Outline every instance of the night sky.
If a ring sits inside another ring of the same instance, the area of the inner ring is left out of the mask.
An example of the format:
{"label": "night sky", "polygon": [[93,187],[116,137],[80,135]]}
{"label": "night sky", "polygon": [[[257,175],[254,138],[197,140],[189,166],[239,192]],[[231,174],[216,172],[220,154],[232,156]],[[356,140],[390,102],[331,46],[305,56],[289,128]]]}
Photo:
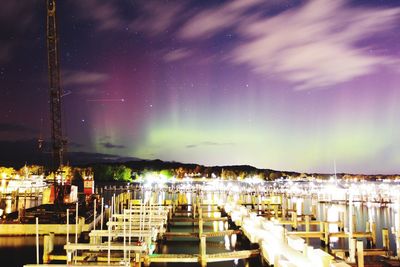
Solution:
{"label": "night sky", "polygon": [[[63,98],[64,130],[68,138],[70,151],[82,151],[214,165],[248,164],[262,168],[333,173],[335,160],[338,172],[365,173],[400,173],[400,0],[315,0],[311,1],[289,0],[194,0],[168,1],[146,0],[69,0],[58,2]],[[11,141],[43,138],[50,139],[45,28],[45,0],[14,1],[2,1],[0,19],[0,140]]]}

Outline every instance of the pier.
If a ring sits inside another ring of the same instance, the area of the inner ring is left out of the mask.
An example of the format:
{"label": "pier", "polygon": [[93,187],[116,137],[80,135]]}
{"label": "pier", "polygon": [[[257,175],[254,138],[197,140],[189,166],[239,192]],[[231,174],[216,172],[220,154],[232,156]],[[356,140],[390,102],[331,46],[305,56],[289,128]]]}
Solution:
{"label": "pier", "polygon": [[[104,213],[109,215],[108,220],[104,225],[105,229],[93,229],[88,234],[90,241],[89,243],[68,242],[64,247],[66,255],[58,255],[54,253],[54,233],[44,235],[45,243],[45,249],[43,257],[44,264],[40,266],[52,266],[51,261],[66,261],[68,266],[81,265],[87,262],[98,262],[99,266],[111,266],[122,262],[136,266],[149,266],[153,263],[160,262],[197,262],[202,266],[207,266],[207,263],[245,259],[259,256],[259,250],[257,249],[224,252],[222,253],[207,254],[207,239],[226,236],[239,235],[241,231],[227,229],[228,217],[221,217],[221,212],[216,206],[206,205],[208,210],[203,212],[203,203],[190,204],[166,201],[161,205],[154,204],[149,201],[140,201],[130,198],[130,194],[123,193],[112,198],[112,206]],[[158,243],[163,242],[177,238],[192,238],[199,241],[199,251],[195,254],[152,254]],[[167,230],[173,224],[183,224],[196,225],[198,232],[172,232]],[[204,223],[214,223],[223,224],[223,229],[216,231],[208,232],[204,231]],[[38,266],[34,264],[25,266]]]}
{"label": "pier", "polygon": [[[164,191],[142,189],[141,199],[134,199],[132,191],[125,191],[112,197],[111,204],[104,212],[106,222],[96,229],[96,224],[87,234],[90,243],[69,242],[64,246],[65,254],[60,256],[53,251],[52,234],[45,234],[46,245],[43,257],[43,265],[34,264],[24,266],[52,266],[52,261],[64,261],[70,266],[82,266],[88,263],[98,266],[113,266],[121,264],[125,266],[149,266],[153,263],[197,263],[203,267],[214,262],[243,260],[247,267],[251,258],[255,258],[266,266],[319,266],[323,267],[366,266],[364,262],[369,262],[370,257],[382,256],[388,262],[394,258],[389,240],[390,236],[388,229],[380,229],[381,244],[377,244],[378,237],[376,223],[372,220],[368,220],[362,230],[359,226],[353,208],[345,210],[339,209],[333,204],[326,203],[326,198],[319,202],[313,200],[307,211],[300,200],[283,192],[270,191],[266,192],[249,191],[233,194],[220,189],[210,192],[203,190],[190,191],[170,190],[168,198],[158,198]],[[250,247],[246,249],[216,253],[208,253],[207,246],[212,244],[212,239],[220,237],[235,240],[239,238],[248,240]],[[199,248],[197,253],[160,253],[160,245],[172,240],[177,242],[187,240],[198,242]],[[171,227],[189,225],[196,231],[171,231]],[[340,240],[346,246],[339,248],[331,247],[332,240]],[[212,225],[215,231],[206,231],[204,224]],[[353,207],[354,203],[352,196],[346,202]],[[316,240],[321,246],[315,247]]]}

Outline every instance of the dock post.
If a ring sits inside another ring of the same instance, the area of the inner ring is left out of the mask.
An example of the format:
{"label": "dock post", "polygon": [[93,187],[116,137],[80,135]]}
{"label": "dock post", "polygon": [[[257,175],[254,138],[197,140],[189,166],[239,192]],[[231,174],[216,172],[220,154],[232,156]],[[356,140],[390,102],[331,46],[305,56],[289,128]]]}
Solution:
{"label": "dock post", "polygon": [[49,235],[49,242],[48,244],[49,250],[51,253],[54,249],[54,242],[55,236],[54,232],[50,232]]}
{"label": "dock post", "polygon": [[382,231],[382,238],[383,248],[389,251],[389,232],[387,228],[383,228]]}
{"label": "dock post", "polygon": [[283,228],[282,235],[282,240],[284,244],[287,244],[288,243],[287,234],[287,229],[285,228]]}
{"label": "dock post", "polygon": [[[108,225],[108,242],[107,257],[107,263],[110,264],[111,252],[111,225]],[[110,221],[111,223],[111,220]]]}
{"label": "dock post", "polygon": [[199,219],[198,223],[199,231],[199,239],[202,236],[203,232],[203,221],[202,212],[202,208],[200,208],[198,209],[199,215]]}
{"label": "dock post", "polygon": [[141,260],[140,255],[141,254],[137,253],[135,255],[135,267],[140,267],[141,265]]}
{"label": "dock post", "polygon": [[354,238],[352,238],[348,241],[350,241],[349,246],[349,262],[351,263],[355,263],[356,246],[356,239]]}
{"label": "dock post", "polygon": [[372,246],[375,246],[376,244],[376,223],[374,222],[373,221],[371,225],[372,239]]}
{"label": "dock post", "polygon": [[397,217],[399,225],[398,226],[396,234],[396,242],[397,248],[396,253],[397,251],[397,256],[399,259],[400,255],[400,194],[399,194],[400,192],[397,192],[397,204],[398,208]]}
{"label": "dock post", "polygon": [[[306,232],[310,232],[310,215],[305,215],[305,228]],[[309,244],[309,238],[306,238],[306,244]]]}
{"label": "dock post", "polygon": [[96,207],[96,200],[98,199],[94,199],[93,204],[93,230],[97,231],[96,230],[96,217],[97,213],[96,210],[97,212]]}
{"label": "dock post", "polygon": [[283,194],[282,197],[282,211],[281,216],[284,221],[286,218],[287,202],[287,200],[285,194]]}
{"label": "dock post", "polygon": [[78,202],[76,203],[75,212],[75,243],[79,242],[78,241],[78,228],[79,218],[78,216],[79,212],[78,214],[79,205],[78,207]]}
{"label": "dock post", "polygon": [[67,209],[66,214],[67,223],[66,228],[66,244],[69,244],[69,209]]}
{"label": "dock post", "polygon": [[317,205],[314,203],[312,203],[312,208],[311,206],[312,211],[311,209],[312,217],[313,215],[315,219],[317,216]]}
{"label": "dock post", "polygon": [[262,214],[265,214],[265,200],[264,202],[263,197],[261,197],[261,204]]}
{"label": "dock post", "polygon": [[49,235],[44,235],[43,242],[43,263],[45,264],[50,262],[49,257],[50,252],[49,249]]}
{"label": "dock post", "polygon": [[297,226],[298,222],[297,219],[297,215],[296,211],[292,211],[291,215],[292,217],[292,229],[297,230],[298,226],[297,228],[298,224]]}
{"label": "dock post", "polygon": [[300,210],[300,214],[303,215],[304,213],[304,203],[302,200],[299,204],[300,207],[297,208],[297,213],[298,211],[299,210]]}
{"label": "dock post", "polygon": [[115,198],[114,196],[114,202],[115,200],[114,207],[114,212],[118,214],[120,213],[119,208],[119,196],[118,194]]}
{"label": "dock post", "polygon": [[353,232],[357,232],[356,216],[356,215],[357,214],[353,214],[352,217],[352,223],[353,225],[352,226]]}
{"label": "dock post", "polygon": [[48,263],[50,262],[50,258],[49,255],[53,252],[54,248],[54,233],[52,232],[44,236],[43,245],[43,263]]}
{"label": "dock post", "polygon": [[70,250],[67,250],[66,253],[67,258],[66,259],[66,264],[68,265],[72,263],[72,254]]}
{"label": "dock post", "polygon": [[[69,225],[69,209],[67,209],[67,229],[66,244],[70,244],[69,237],[70,232]],[[67,250],[66,253],[67,255],[66,264],[70,264],[72,260],[71,254],[70,250]]]}
{"label": "dock post", "polygon": [[306,227],[305,225],[306,231],[307,232],[311,231],[310,230],[310,215],[305,215],[305,221]]}
{"label": "dock post", "polygon": [[50,262],[49,257],[50,252],[49,249],[49,242],[50,236],[48,235],[44,235],[43,238],[43,263],[48,263]]}
{"label": "dock post", "polygon": [[344,220],[345,215],[344,217],[344,212],[340,212],[339,215],[340,224],[339,225],[339,231],[344,231],[344,224],[345,218]]}
{"label": "dock post", "polygon": [[172,219],[173,211],[171,207],[168,211],[168,219],[171,220]]}
{"label": "dock post", "polygon": [[325,246],[328,246],[329,244],[329,224],[328,222],[324,222],[324,240]]}
{"label": "dock post", "polygon": [[148,255],[147,254],[144,258],[144,265],[145,267],[149,267],[150,265],[150,259]]}
{"label": "dock post", "polygon": [[[132,238],[131,233],[132,235],[132,203],[129,198],[128,206],[129,204],[129,233],[130,233],[129,237],[128,241],[129,239],[129,247],[131,244]],[[131,249],[130,251],[129,249],[128,254],[129,261],[131,261]],[[129,197],[130,199],[130,194]]]}
{"label": "dock post", "polygon": [[20,220],[20,216],[19,203],[19,192],[20,188],[18,187],[16,191],[16,198],[15,196],[16,202],[16,209],[18,216],[18,221]]}
{"label": "dock post", "polygon": [[355,239],[353,239],[353,233],[355,230],[353,222],[355,218],[353,216],[353,196],[352,189],[350,186],[350,190],[348,193],[348,217],[349,223],[348,221],[349,233],[348,237],[349,251],[349,261],[350,263],[354,263],[355,261],[355,250],[356,248]]}
{"label": "dock post", "polygon": [[146,236],[145,239],[145,243],[147,246],[147,250],[148,254],[150,254],[152,245],[152,240],[151,236]]}
{"label": "dock post", "polygon": [[112,218],[112,217],[115,213],[115,194],[114,194],[111,199],[111,207],[110,218]]}
{"label": "dock post", "polygon": [[36,217],[36,259],[38,265],[39,263],[39,219],[40,218]]}
{"label": "dock post", "polygon": [[104,214],[104,197],[102,197],[101,200],[101,230],[103,230]]}
{"label": "dock post", "polygon": [[288,216],[291,215],[291,212],[297,212],[297,209],[296,204],[291,197],[290,199],[289,197],[288,202]]}
{"label": "dock post", "polygon": [[320,230],[320,234],[321,232],[320,239],[322,245],[324,242],[324,222],[321,221],[320,224],[320,228],[319,226]]}
{"label": "dock post", "polygon": [[278,206],[276,205],[272,206],[274,207],[274,216],[277,220],[278,218]]}
{"label": "dock post", "polygon": [[192,201],[192,216],[194,220],[196,217],[197,208],[196,210],[197,207],[197,203],[198,199],[196,196],[196,203],[193,203]]}
{"label": "dock post", "polygon": [[252,194],[251,197],[251,201],[252,209],[255,209],[256,200],[255,199],[255,195]]}
{"label": "dock post", "polygon": [[364,258],[363,245],[363,241],[357,241],[357,264],[358,262],[357,266],[360,267],[364,267]]}
{"label": "dock post", "polygon": [[326,203],[323,207],[323,219],[324,221],[328,221],[328,209]]}
{"label": "dock post", "polygon": [[206,249],[206,236],[202,235],[200,238],[200,263],[201,267],[205,267],[207,266]]}
{"label": "dock post", "polygon": [[198,199],[197,196],[195,201],[192,201],[192,217],[193,221],[192,222],[192,226],[196,225],[195,224],[195,221],[197,209],[196,210],[197,206],[197,201]]}
{"label": "dock post", "polygon": [[126,264],[127,260],[126,262],[127,257],[126,242],[126,222],[127,224],[126,219],[127,219],[126,216],[126,212],[124,209],[123,214],[123,254],[124,264]]}

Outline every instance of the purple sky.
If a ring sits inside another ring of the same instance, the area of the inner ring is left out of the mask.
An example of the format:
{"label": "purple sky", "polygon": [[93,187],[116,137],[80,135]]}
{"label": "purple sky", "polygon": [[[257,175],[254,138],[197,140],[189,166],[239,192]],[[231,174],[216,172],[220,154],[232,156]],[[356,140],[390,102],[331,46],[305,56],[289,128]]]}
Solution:
{"label": "purple sky", "polygon": [[[70,142],[70,150],[95,152],[152,159],[156,158],[213,165],[232,164],[248,164],[263,168],[332,173],[335,160],[339,172],[366,173],[400,173],[400,108],[398,104],[400,97],[400,2],[388,0],[372,1],[316,0],[308,1],[271,0],[194,1],[72,0],[58,2],[60,34],[63,99],[65,132]],[[15,140],[49,137],[49,117],[45,36],[45,6],[43,1],[6,1],[0,11],[0,140]]]}

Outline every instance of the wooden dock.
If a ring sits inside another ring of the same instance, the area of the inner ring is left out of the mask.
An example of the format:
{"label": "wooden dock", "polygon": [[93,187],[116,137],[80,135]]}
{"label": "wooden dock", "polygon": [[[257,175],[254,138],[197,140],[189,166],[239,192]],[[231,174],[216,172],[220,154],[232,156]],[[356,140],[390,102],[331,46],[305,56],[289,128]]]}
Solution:
{"label": "wooden dock", "polygon": [[[329,219],[325,214],[316,216],[316,208],[314,204],[306,214],[298,210],[295,203],[289,204],[284,194],[280,198],[275,193],[266,198],[253,192],[242,193],[252,201],[245,200],[241,193],[236,200],[227,196],[223,207],[217,207],[214,200],[203,204],[200,196],[196,195],[190,200],[191,204],[185,203],[184,198],[175,196],[165,205],[153,205],[149,199],[147,203],[132,199],[126,192],[114,198],[110,210],[110,220],[104,224],[107,229],[89,232],[90,244],[71,243],[64,246],[68,255],[54,255],[45,243],[46,260],[66,260],[69,266],[77,265],[82,266],[90,262],[99,266],[114,266],[121,263],[137,266],[149,266],[153,263],[199,263],[200,266],[205,267],[208,263],[225,261],[242,260],[257,257],[275,266],[317,266],[326,267],[353,266],[356,261],[362,263],[365,257],[376,256],[389,256],[389,234],[387,229],[382,232],[383,240],[383,249],[363,249],[363,243],[366,239],[371,245],[376,245],[376,225],[372,222],[368,222],[364,229],[356,229],[355,218],[351,213],[346,219],[350,229],[344,228],[343,212],[333,219]],[[228,236],[236,241],[235,235],[244,235],[257,249],[233,251],[217,253],[207,253],[207,246],[216,245],[211,238]],[[171,240],[184,241],[189,238],[199,241],[199,253],[187,254],[168,254],[153,253],[162,240],[167,243]],[[347,239],[350,245],[348,249],[329,250],[330,241],[334,238]],[[171,225],[185,225],[189,224],[197,228],[187,232],[171,231]],[[311,247],[308,242],[312,238],[320,239],[328,252]],[[204,227],[205,223],[213,223],[215,231],[205,231]],[[228,225],[232,228],[237,230],[228,229]],[[332,229],[333,224],[336,228]]]}
{"label": "wooden dock", "polygon": [[[66,255],[58,255],[53,253],[54,243],[54,235],[45,235],[45,246],[43,258],[45,264],[54,261],[66,261],[68,266],[83,266],[87,264],[98,266],[115,266],[123,262],[130,262],[135,266],[142,264],[147,267],[152,263],[161,262],[168,263],[198,263],[203,267],[212,262],[217,262],[239,260],[245,260],[249,258],[259,256],[259,250],[244,250],[207,254],[207,239],[241,234],[240,230],[226,230],[228,217],[221,217],[221,211],[217,209],[215,204],[205,205],[199,202],[191,206],[191,211],[186,211],[187,205],[175,203],[171,205],[160,206],[150,205],[146,207],[134,206],[128,195],[114,197],[109,211],[109,220],[104,225],[107,229],[100,229],[89,231],[90,243],[69,243],[65,245]],[[199,253],[191,254],[152,254],[152,248],[155,240],[169,240],[176,238],[193,238],[199,241]],[[177,232],[165,231],[164,227],[182,223],[188,223],[199,228],[197,232]],[[222,230],[209,232],[204,231],[204,225],[210,222],[224,222]]]}

